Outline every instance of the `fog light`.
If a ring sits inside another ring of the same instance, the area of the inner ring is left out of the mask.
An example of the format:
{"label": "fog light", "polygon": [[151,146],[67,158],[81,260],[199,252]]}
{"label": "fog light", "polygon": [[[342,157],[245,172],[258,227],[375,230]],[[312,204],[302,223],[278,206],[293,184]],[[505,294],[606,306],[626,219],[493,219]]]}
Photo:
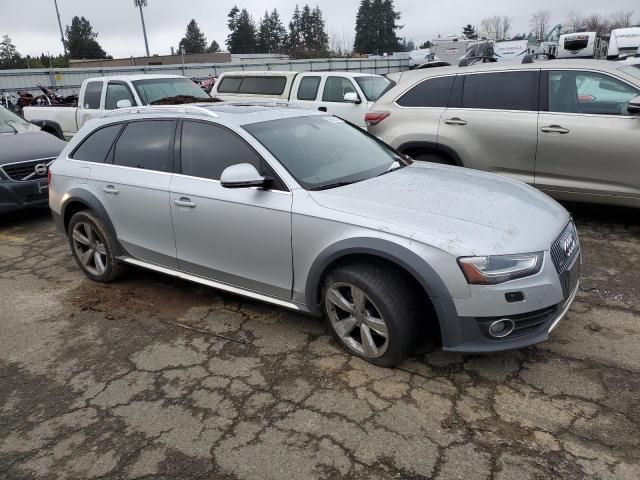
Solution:
{"label": "fog light", "polygon": [[489,333],[492,337],[497,338],[503,338],[507,336],[513,332],[515,325],[513,321],[509,319],[501,319],[493,322],[489,327]]}

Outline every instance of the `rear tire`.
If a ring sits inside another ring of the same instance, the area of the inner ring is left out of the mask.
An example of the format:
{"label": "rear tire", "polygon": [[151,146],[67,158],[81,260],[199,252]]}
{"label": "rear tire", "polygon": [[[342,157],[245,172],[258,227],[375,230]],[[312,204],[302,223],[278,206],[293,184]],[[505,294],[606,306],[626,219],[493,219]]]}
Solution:
{"label": "rear tire", "polygon": [[411,157],[417,161],[422,161],[440,164],[451,165],[455,165],[450,159],[443,155],[438,153],[422,153]]}
{"label": "rear tire", "polygon": [[115,254],[117,243],[116,239],[110,234],[103,221],[90,210],[83,210],[73,215],[69,223],[67,231],[70,246],[74,257],[79,266],[86,276],[95,281],[105,283],[111,282],[117,279],[124,271],[124,265],[117,261]]}
{"label": "rear tire", "polygon": [[343,348],[352,354],[378,366],[393,367],[409,356],[416,345],[419,306],[414,289],[406,277],[401,271],[372,263],[355,263],[337,267],[326,276],[322,291],[322,301],[323,311],[333,335]]}

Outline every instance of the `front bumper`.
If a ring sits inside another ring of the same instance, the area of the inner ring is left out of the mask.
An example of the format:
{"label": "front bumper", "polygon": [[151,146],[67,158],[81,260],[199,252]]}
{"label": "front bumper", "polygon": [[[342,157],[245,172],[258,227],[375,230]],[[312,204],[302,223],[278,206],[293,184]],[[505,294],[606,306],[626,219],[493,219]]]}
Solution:
{"label": "front bumper", "polygon": [[[480,353],[501,351],[524,348],[547,340],[551,331],[556,328],[569,309],[578,291],[580,271],[582,260],[580,246],[573,223],[569,223],[554,242],[550,250],[544,253],[543,266],[538,274],[497,285],[470,285],[471,296],[464,299],[453,299],[455,313],[440,323],[444,350],[458,352]],[[494,331],[496,324],[500,329],[503,324],[510,327],[498,332]],[[567,248],[566,256],[563,249],[566,244]]]}
{"label": "front bumper", "polygon": [[48,202],[48,188],[46,179],[43,179],[31,181],[22,181],[0,180],[0,214],[2,214],[21,209],[47,206]]}

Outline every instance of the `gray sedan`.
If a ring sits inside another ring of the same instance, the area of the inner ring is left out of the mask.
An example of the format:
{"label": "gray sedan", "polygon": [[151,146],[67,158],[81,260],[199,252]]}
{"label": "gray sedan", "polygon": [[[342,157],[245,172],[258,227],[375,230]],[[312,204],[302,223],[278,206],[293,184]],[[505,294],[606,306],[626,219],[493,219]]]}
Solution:
{"label": "gray sedan", "polygon": [[577,291],[581,258],[577,233],[566,210],[550,198],[525,184],[486,173],[449,166],[413,163],[375,138],[336,117],[299,109],[225,104],[181,107],[153,107],[114,112],[85,126],[51,166],[50,206],[59,229],[66,234],[78,265],[90,279],[103,282],[115,280],[125,265],[139,266],[309,314],[325,316],[337,340],[347,351],[382,367],[395,365],[423,343],[441,344],[446,351],[491,352],[524,347],[546,340],[568,309]]}

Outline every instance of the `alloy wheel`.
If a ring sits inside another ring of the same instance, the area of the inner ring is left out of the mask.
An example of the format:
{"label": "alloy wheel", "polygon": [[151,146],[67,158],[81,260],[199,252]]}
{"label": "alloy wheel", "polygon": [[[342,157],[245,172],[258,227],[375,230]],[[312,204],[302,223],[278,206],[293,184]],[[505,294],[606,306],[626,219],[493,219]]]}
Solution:
{"label": "alloy wheel", "polygon": [[95,228],[89,222],[79,222],[74,225],[72,232],[73,247],[76,255],[83,267],[90,273],[97,276],[103,275],[107,268],[107,253],[104,243]]}
{"label": "alloy wheel", "polygon": [[389,334],[387,325],[380,311],[362,289],[348,283],[334,283],[327,289],[325,301],[328,317],[334,329],[341,340],[348,347],[366,358],[378,358],[384,355],[389,345]]}

